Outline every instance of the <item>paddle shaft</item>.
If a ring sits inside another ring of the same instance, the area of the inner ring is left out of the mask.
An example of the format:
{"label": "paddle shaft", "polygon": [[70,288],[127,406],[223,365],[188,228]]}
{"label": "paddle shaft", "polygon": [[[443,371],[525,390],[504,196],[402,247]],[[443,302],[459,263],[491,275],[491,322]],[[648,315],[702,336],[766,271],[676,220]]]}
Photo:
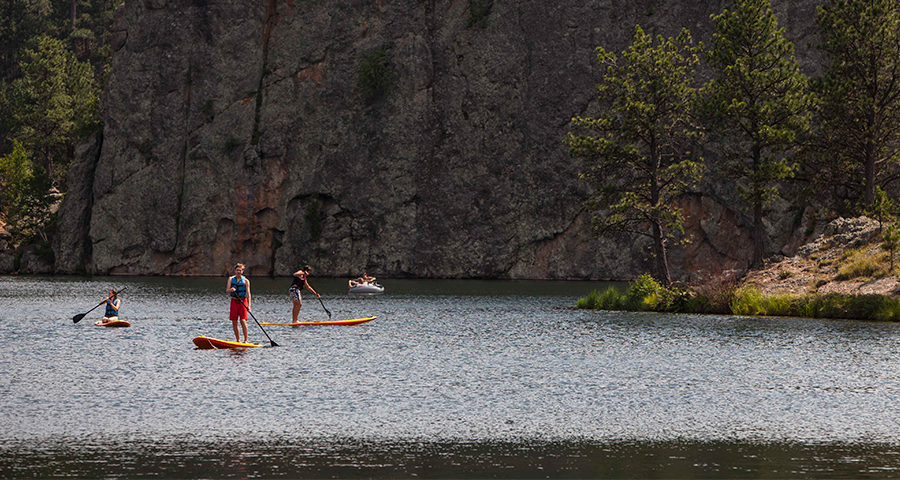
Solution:
{"label": "paddle shaft", "polygon": [[275,342],[274,342],[262,326],[255,317],[247,304],[242,297],[240,299],[241,303],[243,304],[247,311],[257,324],[266,336],[270,342],[272,347],[280,346]]}
{"label": "paddle shaft", "polygon": [[331,312],[326,308],[325,307],[320,297],[317,297],[320,302],[320,303],[330,319],[332,316]]}
{"label": "paddle shaft", "polygon": [[[331,312],[324,306],[324,304],[321,299],[320,295],[316,294],[317,296],[317,298],[330,319],[332,316]],[[308,286],[309,285],[308,280],[306,282]]]}
{"label": "paddle shaft", "polygon": [[[75,315],[73,318],[73,323],[77,324],[80,321],[89,313],[100,306],[107,302],[111,297],[107,297],[106,299],[102,301],[97,305],[86,312],[82,314]],[[121,289],[116,291],[117,295],[123,291],[128,287],[126,286]]]}

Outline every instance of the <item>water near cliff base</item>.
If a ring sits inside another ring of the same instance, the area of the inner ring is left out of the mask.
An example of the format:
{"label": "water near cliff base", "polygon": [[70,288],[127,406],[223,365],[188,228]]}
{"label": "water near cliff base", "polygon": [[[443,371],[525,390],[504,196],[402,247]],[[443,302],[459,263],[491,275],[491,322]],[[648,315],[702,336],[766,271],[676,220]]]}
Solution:
{"label": "water near cliff base", "polygon": [[[602,285],[582,282],[524,282],[384,280],[386,294],[360,297],[347,296],[345,279],[311,279],[336,320],[376,315],[376,321],[351,327],[264,327],[280,347],[229,351],[195,350],[190,340],[199,334],[232,340],[224,278],[0,277],[0,477],[277,477],[492,477],[541,478],[626,477],[783,478],[788,476],[894,478],[900,474],[900,324],[819,320],[577,311],[570,308],[577,298]],[[252,278],[253,312],[259,321],[289,320],[288,279]],[[116,330],[92,326],[103,315],[101,306],[76,325],[71,319],[102,301],[107,288],[122,288],[122,316],[133,326]],[[306,292],[300,320],[327,320],[321,305]],[[250,319],[251,341],[269,344],[259,327]]]}

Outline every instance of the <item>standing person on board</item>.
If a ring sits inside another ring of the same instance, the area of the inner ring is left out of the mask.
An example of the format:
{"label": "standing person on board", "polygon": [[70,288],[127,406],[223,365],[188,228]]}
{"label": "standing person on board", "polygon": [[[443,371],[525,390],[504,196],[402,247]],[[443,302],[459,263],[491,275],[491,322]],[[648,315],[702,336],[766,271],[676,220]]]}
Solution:
{"label": "standing person on board", "polygon": [[248,343],[248,329],[247,322],[248,310],[251,305],[251,298],[250,283],[249,279],[243,276],[244,268],[244,264],[238,263],[234,266],[234,275],[229,278],[226,287],[226,291],[231,296],[230,315],[230,319],[232,322],[236,341],[240,343],[239,326],[238,322],[240,319],[240,325],[243,331],[244,343]]}
{"label": "standing person on board", "polygon": [[309,265],[305,265],[304,267],[294,273],[292,283],[289,289],[289,292],[293,303],[292,318],[292,323],[298,323],[298,316],[302,306],[301,291],[303,287],[312,292],[318,299],[320,296],[309,284],[307,281],[312,269]]}
{"label": "standing person on board", "polygon": [[103,317],[100,323],[105,324],[118,320],[118,315],[121,302],[117,297],[117,291],[113,289],[108,290],[109,295],[106,301],[106,309]]}

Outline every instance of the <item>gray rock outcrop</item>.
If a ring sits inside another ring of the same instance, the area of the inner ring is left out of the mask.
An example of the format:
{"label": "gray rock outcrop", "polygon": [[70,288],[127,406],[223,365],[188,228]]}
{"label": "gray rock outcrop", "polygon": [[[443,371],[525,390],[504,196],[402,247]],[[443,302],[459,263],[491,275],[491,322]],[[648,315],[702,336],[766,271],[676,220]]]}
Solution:
{"label": "gray rock outcrop", "polygon": [[[130,0],[115,11],[113,68],[105,92],[105,131],[95,171],[75,183],[92,187],[92,196],[70,195],[65,210],[70,234],[87,241],[65,240],[57,260],[60,271],[72,271],[89,257],[92,272],[107,274],[223,274],[237,260],[247,264],[251,274],[286,275],[308,262],[322,275],[351,275],[367,269],[381,276],[539,278],[627,278],[644,269],[648,250],[642,242],[596,239],[583,205],[590,192],[577,176],[582,167],[570,158],[563,142],[573,116],[591,113],[599,71],[593,50],[600,45],[618,53],[628,44],[635,23],[650,32],[671,35],[688,26],[698,40],[710,36],[709,14],[720,12],[724,2],[476,0],[268,1]],[[709,225],[693,252],[674,254],[681,261],[718,255],[740,264],[728,229],[743,239],[739,221],[720,227]],[[805,59],[816,1],[775,2],[781,22]],[[697,203],[714,218],[709,201]],[[90,212],[89,228],[81,214]]]}

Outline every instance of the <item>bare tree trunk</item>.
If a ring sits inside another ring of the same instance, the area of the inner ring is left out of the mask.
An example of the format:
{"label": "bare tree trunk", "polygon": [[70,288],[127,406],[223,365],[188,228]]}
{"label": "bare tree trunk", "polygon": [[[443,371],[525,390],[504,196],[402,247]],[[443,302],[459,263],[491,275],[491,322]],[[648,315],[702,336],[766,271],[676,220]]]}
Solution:
{"label": "bare tree trunk", "polygon": [[70,13],[71,27],[73,32],[76,26],[76,10],[77,0],[71,0],[70,7]]}

